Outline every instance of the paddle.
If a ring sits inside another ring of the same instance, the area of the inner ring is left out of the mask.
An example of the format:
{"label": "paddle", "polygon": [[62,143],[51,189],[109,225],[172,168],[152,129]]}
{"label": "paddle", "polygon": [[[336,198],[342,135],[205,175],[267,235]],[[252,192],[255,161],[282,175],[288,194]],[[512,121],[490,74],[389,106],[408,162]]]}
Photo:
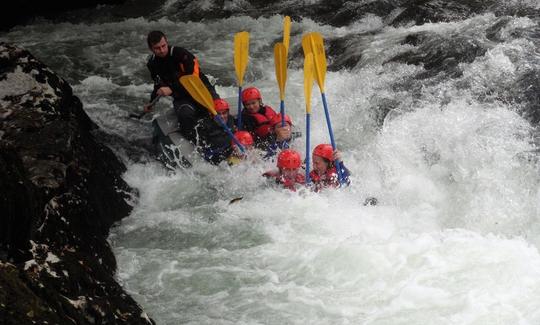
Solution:
{"label": "paddle", "polygon": [[310,126],[311,104],[311,93],[313,85],[313,71],[314,73],[313,55],[310,53],[306,53],[304,61],[304,90],[306,109],[306,168],[305,176],[306,184],[310,184],[310,155],[311,157],[310,148]]}
{"label": "paddle", "polygon": [[244,74],[247,66],[248,61],[249,47],[249,33],[245,31],[234,34],[234,63],[238,86],[238,114],[237,116],[238,130],[241,130],[242,124],[242,116],[241,112],[242,108],[242,103],[241,99]]}
{"label": "paddle", "polygon": [[[148,111],[144,111],[138,114],[133,113],[129,114],[129,117],[132,118],[140,119],[141,118],[145,115],[151,111],[149,109]],[[153,107],[159,100],[161,97],[161,95],[157,95],[150,103],[149,102],[146,106],[149,108]]]}
{"label": "paddle", "polygon": [[[280,83],[278,78],[278,82],[280,87],[280,97],[283,97],[280,105],[284,105],[281,112],[282,120],[282,128],[285,124],[284,103],[285,85],[287,77],[288,55],[288,51],[290,42],[290,38],[291,18],[285,15],[283,25],[283,38],[284,54],[280,54],[280,61],[284,62],[283,67],[284,75],[283,82]],[[276,53],[276,46],[274,49],[274,53]],[[276,67],[276,76],[277,74],[277,65]],[[279,51],[283,51],[281,48]]]}
{"label": "paddle", "polygon": [[280,106],[281,122],[281,126],[284,127],[285,125],[285,106],[284,102],[285,94],[285,86],[287,78],[287,51],[283,43],[277,43],[274,47],[275,70],[276,74],[276,78],[278,83],[280,95]]}
{"label": "paddle", "polygon": [[290,37],[291,19],[289,16],[285,16],[284,19],[284,25],[283,29],[284,29],[283,39],[283,43],[285,47],[287,54],[289,49]]}
{"label": "paddle", "polygon": [[[302,46],[305,55],[312,52],[313,57],[315,74],[316,80],[321,92],[322,99],[331,143],[333,150],[336,150],[336,146],[333,133],[327,102],[326,100],[324,84],[327,65],[323,40],[322,36],[318,32],[313,32],[305,35],[302,39]],[[344,183],[340,161],[336,160],[335,162],[338,175],[338,180],[342,186]]]}
{"label": "paddle", "polygon": [[215,121],[219,123],[238,147],[243,154],[244,148],[236,138],[220,116],[216,111],[214,106],[214,102],[212,97],[210,93],[202,81],[198,76],[194,75],[186,75],[179,78],[182,85],[189,93],[193,99],[205,107],[213,116]]}

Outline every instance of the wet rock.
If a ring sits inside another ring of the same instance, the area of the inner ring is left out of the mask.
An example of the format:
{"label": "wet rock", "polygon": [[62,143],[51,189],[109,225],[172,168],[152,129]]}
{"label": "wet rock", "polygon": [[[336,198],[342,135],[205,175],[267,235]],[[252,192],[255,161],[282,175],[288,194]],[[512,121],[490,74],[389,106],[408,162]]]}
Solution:
{"label": "wet rock", "polygon": [[[176,19],[198,21],[206,19],[226,18],[232,16],[246,15],[251,17],[272,16],[278,14],[291,16],[294,21],[303,18],[310,18],[322,24],[327,24],[338,27],[349,25],[369,16],[376,16],[380,18],[384,26],[408,26],[442,22],[450,22],[462,20],[489,12],[494,12],[500,15],[512,15],[516,13],[531,16],[538,16],[538,11],[526,3],[506,5],[501,1],[459,0],[446,1],[440,0],[400,0],[350,1],[344,0],[330,1],[288,2],[285,6],[282,1],[261,1],[257,0],[233,1],[198,1],[182,0],[164,6],[159,10]],[[423,63],[428,71],[421,78],[430,78],[445,69],[449,69],[449,73],[454,76],[459,76],[457,65],[461,62],[468,62],[475,57],[485,52],[479,44],[466,42],[466,37],[434,40],[429,44],[415,35],[407,36],[406,43],[414,45],[420,44],[419,53],[427,49],[428,54],[407,53],[394,59],[397,61],[418,64]],[[347,35],[330,39],[326,38],[329,60],[329,70],[349,69],[355,67],[361,59],[361,52],[363,37],[369,39],[369,32],[364,35]],[[432,46],[438,41],[447,44],[442,47]],[[296,54],[293,50],[292,55],[294,61]]]}
{"label": "wet rock", "polygon": [[398,15],[395,16],[391,24],[395,26],[411,23],[415,25],[421,25],[427,23],[446,22],[464,19],[482,10],[483,8],[483,4],[487,1],[453,1],[433,0],[429,1],[424,0],[410,1],[402,2],[400,7],[403,8]]}
{"label": "wet rock", "polygon": [[499,15],[507,15],[534,16],[538,14],[533,5],[513,2],[508,4],[498,0],[453,0],[449,1],[441,0],[391,0],[357,1],[339,0],[333,1],[287,2],[286,6],[282,0],[274,1],[247,0],[241,1],[225,1],[221,0],[207,1],[199,1],[183,0],[168,4],[159,9],[165,11],[168,15],[185,20],[199,21],[204,19],[225,18],[232,16],[245,15],[254,17],[269,16],[277,14],[288,15],[294,19],[300,17],[308,17],[318,22],[339,27],[348,25],[368,15],[376,15],[384,19],[388,25],[397,26],[408,24],[417,25],[428,23],[446,22],[465,19],[474,15],[490,12],[494,12]]}
{"label": "wet rock", "polygon": [[537,70],[531,70],[522,75],[518,80],[515,87],[512,90],[512,94],[508,97],[514,98],[517,103],[521,105],[521,114],[532,123],[536,125],[540,122],[540,70],[536,69]]}
{"label": "wet rock", "polygon": [[365,35],[349,35],[345,37],[336,39],[327,39],[325,44],[327,48],[327,55],[329,58],[328,69],[332,71],[337,71],[343,69],[353,69],[362,57],[362,51],[364,47],[361,42],[367,43],[366,39],[370,39]]}
{"label": "wet rock", "polygon": [[433,33],[434,34],[409,35],[405,41],[415,44],[419,44],[415,48],[391,58],[388,62],[397,62],[418,65],[422,65],[425,71],[422,75],[416,76],[420,79],[430,78],[442,72],[451,77],[457,77],[461,75],[458,65],[461,63],[471,63],[478,57],[484,55],[487,50],[479,41],[467,37],[456,35],[451,35],[445,36]]}
{"label": "wet rock", "polygon": [[21,278],[25,277],[24,272],[12,264],[0,262],[0,321],[4,324],[28,324],[36,321],[41,323],[58,324],[62,323],[61,318],[52,310],[48,306],[43,299],[36,295]]}
{"label": "wet rock", "polygon": [[131,207],[129,203],[136,194],[120,177],[125,168],[109,149],[95,139],[96,126],[85,113],[80,102],[72,93],[72,89],[66,82],[24,50],[0,42],[0,115],[0,138],[0,212],[0,324],[13,324],[47,323],[54,324],[148,324],[152,323],[133,299],[127,295],[114,279],[116,264],[114,256],[106,240],[111,226],[129,213]]}
{"label": "wet rock", "polygon": [[23,24],[38,16],[42,16],[50,18],[61,16],[67,11],[77,9],[89,7],[94,7],[105,4],[119,4],[125,2],[125,0],[93,0],[71,1],[56,1],[48,2],[36,0],[28,0],[17,3],[9,9],[2,10],[3,14],[0,15],[0,30],[5,30],[19,24]]}

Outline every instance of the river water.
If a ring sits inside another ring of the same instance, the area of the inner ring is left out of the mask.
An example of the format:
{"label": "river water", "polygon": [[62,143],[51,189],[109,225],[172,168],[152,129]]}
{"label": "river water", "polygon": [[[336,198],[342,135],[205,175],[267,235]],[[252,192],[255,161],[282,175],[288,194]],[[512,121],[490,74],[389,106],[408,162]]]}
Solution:
{"label": "river water", "polygon": [[[158,29],[167,33],[170,43],[190,49],[199,57],[203,71],[215,81],[221,97],[237,96],[232,55],[233,35],[242,30],[251,32],[250,55],[246,84],[261,88],[265,103],[279,109],[279,95],[273,67],[273,44],[281,39],[283,16],[214,18],[190,23],[170,14],[171,0],[147,17],[119,19],[87,18],[80,22],[51,22],[43,19],[0,35],[0,39],[23,46],[69,81],[91,117],[102,129],[111,146],[127,165],[125,180],[141,193],[132,213],[113,229],[110,240],[118,261],[118,280],[158,324],[540,324],[540,188],[535,111],[539,108],[540,34],[539,3],[531,1],[506,2],[506,6],[524,6],[537,15],[508,15],[486,11],[443,22],[391,25],[382,17],[370,13],[343,27],[334,27],[300,15],[292,23],[290,67],[285,104],[298,129],[304,131],[304,111],[301,36],[314,30],[339,49],[328,56],[332,68],[326,75],[326,90],[336,141],[352,174],[351,187],[317,194],[302,190],[295,193],[271,187],[260,175],[274,166],[272,161],[257,161],[230,167],[200,163],[188,170],[169,171],[143,150],[134,150],[152,134],[150,119],[130,120],[127,114],[139,112],[153,87],[144,63],[149,53],[144,40],[148,31]],[[312,145],[329,141],[318,88],[313,88]],[[367,196],[378,197],[378,206],[363,206]],[[292,145],[304,153],[304,138]],[[170,102],[160,101],[157,111],[166,109]],[[239,202],[228,204],[235,197],[244,197]]]}

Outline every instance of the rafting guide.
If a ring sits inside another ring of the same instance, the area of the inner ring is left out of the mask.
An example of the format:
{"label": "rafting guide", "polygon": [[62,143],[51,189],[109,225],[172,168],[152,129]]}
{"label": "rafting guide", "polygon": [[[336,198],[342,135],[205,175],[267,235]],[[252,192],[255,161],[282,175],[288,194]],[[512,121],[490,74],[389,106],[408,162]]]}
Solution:
{"label": "rafting guide", "polygon": [[[158,96],[171,96],[173,99],[173,107],[178,119],[179,126],[182,134],[186,139],[194,143],[196,142],[195,125],[202,119],[207,118],[207,114],[206,110],[196,103],[190,94],[179,82],[180,77],[186,75],[194,75],[199,77],[203,82],[215,99],[219,97],[215,89],[201,69],[197,58],[190,52],[184,48],[170,45],[164,33],[160,31],[151,31],[147,37],[147,43],[149,48],[152,53],[148,61],[147,66],[155,85],[151,95],[151,101]],[[151,110],[151,106],[145,104],[144,111]]]}

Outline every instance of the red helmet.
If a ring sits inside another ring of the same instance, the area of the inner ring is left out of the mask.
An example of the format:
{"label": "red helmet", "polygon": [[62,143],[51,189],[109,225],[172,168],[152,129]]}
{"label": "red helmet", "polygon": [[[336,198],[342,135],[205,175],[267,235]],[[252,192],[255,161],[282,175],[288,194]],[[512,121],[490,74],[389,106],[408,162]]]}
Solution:
{"label": "red helmet", "polygon": [[[249,146],[254,144],[254,140],[251,134],[247,131],[236,131],[234,134],[235,138],[244,146]],[[233,140],[232,145],[235,145],[234,141]]]}
{"label": "red helmet", "polygon": [[228,110],[229,110],[229,105],[227,101],[223,99],[219,98],[220,99],[214,99],[214,103],[216,112],[220,113],[225,111]]}
{"label": "red helmet", "polygon": [[278,156],[277,165],[278,168],[299,168],[301,165],[301,158],[299,153],[298,152],[291,149],[286,149],[281,152]]}
{"label": "red helmet", "polygon": [[[269,122],[272,127],[276,126],[279,123],[281,127],[281,113],[279,113],[273,117]],[[292,125],[292,121],[289,115],[285,114],[285,122],[289,124],[290,125]]]}
{"label": "red helmet", "polygon": [[313,151],[313,155],[319,156],[326,159],[330,161],[334,160],[333,154],[334,150],[330,144],[320,144],[315,147]]}
{"label": "red helmet", "polygon": [[261,100],[262,98],[260,91],[257,88],[253,87],[249,87],[245,89],[244,89],[242,93],[242,102],[244,102],[252,100]]}

